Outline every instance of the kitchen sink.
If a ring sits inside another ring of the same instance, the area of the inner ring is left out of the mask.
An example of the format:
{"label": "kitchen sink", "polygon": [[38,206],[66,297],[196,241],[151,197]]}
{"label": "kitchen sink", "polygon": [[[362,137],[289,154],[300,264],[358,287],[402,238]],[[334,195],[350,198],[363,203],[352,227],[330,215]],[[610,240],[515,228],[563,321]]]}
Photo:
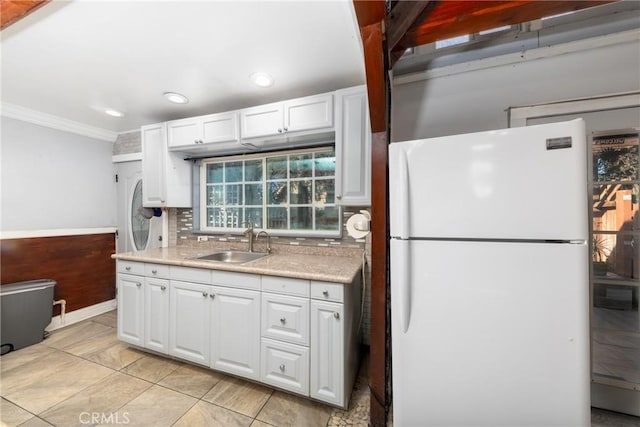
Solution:
{"label": "kitchen sink", "polygon": [[194,258],[200,260],[215,261],[229,263],[244,263],[252,261],[259,259],[268,255],[267,253],[246,252],[240,251],[222,251]]}

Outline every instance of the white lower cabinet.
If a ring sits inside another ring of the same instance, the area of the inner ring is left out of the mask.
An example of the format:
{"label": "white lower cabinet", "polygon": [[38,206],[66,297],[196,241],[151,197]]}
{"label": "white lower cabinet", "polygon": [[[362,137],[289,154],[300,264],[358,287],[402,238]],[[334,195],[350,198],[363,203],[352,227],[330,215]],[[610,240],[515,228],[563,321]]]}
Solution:
{"label": "white lower cabinet", "polygon": [[128,343],[140,346],[144,346],[144,291],[143,287],[144,277],[126,274],[117,274],[117,303],[118,307],[117,316],[117,333],[118,339]]}
{"label": "white lower cabinet", "polygon": [[256,381],[344,408],[348,406],[351,391],[359,363],[357,329],[360,308],[359,281],[345,285],[341,284],[176,266],[126,261],[118,261],[118,336],[120,340],[164,354]]}
{"label": "white lower cabinet", "polygon": [[309,395],[309,351],[308,347],[290,344],[284,342],[263,338],[261,349],[261,381],[267,384],[287,390],[296,393],[305,395]]}
{"label": "white lower cabinet", "polygon": [[344,345],[344,309],[342,304],[317,301],[311,301],[311,371],[310,396],[342,407],[344,398],[344,356],[345,352]]}
{"label": "white lower cabinet", "polygon": [[199,364],[209,366],[211,328],[210,323],[210,295],[211,289],[210,285],[190,283],[171,280],[170,285],[169,332],[170,355]]}
{"label": "white lower cabinet", "polygon": [[168,355],[169,347],[169,280],[150,277],[146,277],[144,283],[144,347]]}
{"label": "white lower cabinet", "polygon": [[211,310],[211,357],[210,366],[216,369],[259,381],[260,371],[260,292],[238,289],[213,286],[211,292],[213,296]]}

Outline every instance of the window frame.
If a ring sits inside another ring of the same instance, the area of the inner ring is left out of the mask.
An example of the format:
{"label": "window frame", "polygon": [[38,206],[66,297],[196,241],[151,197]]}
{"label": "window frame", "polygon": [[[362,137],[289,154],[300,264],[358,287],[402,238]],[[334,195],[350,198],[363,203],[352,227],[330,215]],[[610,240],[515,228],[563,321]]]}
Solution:
{"label": "window frame", "polygon": [[[291,204],[290,195],[287,193],[287,202],[288,216],[287,227],[291,227],[291,207],[312,207],[312,221],[315,226],[315,209],[318,205],[315,199],[315,190],[316,180],[332,179],[335,185],[337,170],[333,175],[315,177],[315,162],[312,160],[312,173],[310,177],[294,178],[290,177],[290,156],[328,152],[335,152],[335,145],[325,146],[327,145],[310,148],[276,151],[200,159],[195,169],[194,181],[197,175],[198,184],[197,190],[194,194],[194,216],[193,231],[198,234],[221,235],[243,235],[248,226],[241,222],[239,227],[211,227],[207,225],[207,165],[239,161],[262,160],[262,209],[263,227],[254,227],[255,232],[266,231],[270,236],[287,237],[333,238],[341,238],[343,231],[343,208],[334,197],[334,202],[325,204],[325,206],[337,209],[338,219],[338,226],[336,230],[284,229],[273,229],[267,228],[267,212],[269,208],[276,206],[268,204],[268,183],[275,179],[267,179],[267,159],[277,157],[287,156],[287,176],[280,181],[286,181],[289,194],[290,182],[304,180],[312,180],[312,199],[310,204]],[[247,183],[251,184],[255,181],[245,181],[243,172],[243,180],[233,184],[243,185]],[[250,205],[245,205],[246,201],[243,196],[243,203],[240,208],[256,206]],[[220,185],[230,185],[224,182]],[[195,211],[199,212],[195,216]]]}

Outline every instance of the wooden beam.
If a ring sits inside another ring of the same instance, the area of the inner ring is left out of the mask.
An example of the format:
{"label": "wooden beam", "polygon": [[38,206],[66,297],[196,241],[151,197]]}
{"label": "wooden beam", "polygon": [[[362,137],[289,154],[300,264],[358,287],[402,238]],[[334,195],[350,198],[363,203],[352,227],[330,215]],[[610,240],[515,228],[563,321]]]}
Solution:
{"label": "wooden beam", "polygon": [[353,0],[354,7],[359,26],[361,29],[369,25],[378,23],[385,20],[386,16],[385,2],[382,0]]}
{"label": "wooden beam", "polygon": [[389,51],[393,51],[404,36],[406,32],[415,27],[416,23],[421,24],[424,12],[430,2],[428,1],[405,1],[396,3],[388,15],[386,23],[387,43],[387,47]]}
{"label": "wooden beam", "polygon": [[473,33],[502,26],[519,24],[549,16],[560,14],[609,3],[615,2],[617,0],[588,0],[556,1],[522,0],[512,1],[454,0],[438,1],[423,23],[414,29],[409,31],[402,40],[402,44],[408,46],[418,46],[449,38]]}
{"label": "wooden beam", "polygon": [[2,0],[0,3],[0,30],[5,28],[48,3],[51,0]]}
{"label": "wooden beam", "polygon": [[384,49],[383,21],[361,28],[361,34],[363,39],[367,89],[372,132],[375,133],[387,130],[387,115],[386,86],[385,81],[387,77],[385,64],[386,54],[386,49]]}
{"label": "wooden beam", "polygon": [[372,241],[371,258],[371,316],[369,384],[371,394],[370,405],[370,425],[374,427],[385,427],[390,401],[390,374],[389,370],[390,346],[389,320],[387,315],[388,303],[388,215],[387,204],[388,194],[387,173],[389,135],[388,131],[389,115],[389,92],[390,84],[388,75],[387,48],[384,35],[385,27],[384,2],[354,1],[354,6],[357,14],[363,42],[366,77],[372,134],[372,209],[371,237]]}

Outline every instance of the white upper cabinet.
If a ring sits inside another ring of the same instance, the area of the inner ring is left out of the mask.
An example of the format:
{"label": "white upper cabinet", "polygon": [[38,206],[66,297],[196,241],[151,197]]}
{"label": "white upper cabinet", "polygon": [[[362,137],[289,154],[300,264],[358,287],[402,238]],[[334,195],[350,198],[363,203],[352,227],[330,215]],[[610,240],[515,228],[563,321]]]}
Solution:
{"label": "white upper cabinet", "polygon": [[284,132],[291,132],[304,131],[325,128],[332,128],[334,123],[333,118],[333,94],[324,94],[322,95],[313,96],[287,101],[284,104]]}
{"label": "white upper cabinet", "polygon": [[143,207],[191,207],[191,164],[185,161],[180,154],[167,151],[167,127],[166,123],[145,126],[141,128],[143,187]]}
{"label": "white upper cabinet", "polygon": [[165,125],[163,123],[141,127],[142,165],[143,178],[142,182],[143,200],[143,206],[148,207],[158,207],[165,206],[166,198],[166,189],[164,167],[166,162]]}
{"label": "white upper cabinet", "polygon": [[284,106],[282,102],[244,109],[240,111],[241,129],[241,135],[243,139],[269,136],[282,134],[284,126]]}
{"label": "white upper cabinet", "polygon": [[336,130],[335,139],[336,161],[336,204],[351,206],[369,206],[371,202],[371,129],[369,115],[367,95],[365,85],[336,91]]}
{"label": "white upper cabinet", "polygon": [[[241,131],[241,138],[253,145],[252,139],[271,137],[278,135],[295,137],[297,132],[314,132],[318,130],[333,130],[333,94],[323,94],[259,106],[245,109],[240,111]],[[281,137],[278,141],[285,140]]]}
{"label": "white upper cabinet", "polygon": [[168,143],[169,150],[180,151],[208,151],[212,152],[221,151],[227,151],[242,148],[239,144],[239,128],[238,119],[239,113],[236,111],[222,113],[171,121],[167,123]]}

